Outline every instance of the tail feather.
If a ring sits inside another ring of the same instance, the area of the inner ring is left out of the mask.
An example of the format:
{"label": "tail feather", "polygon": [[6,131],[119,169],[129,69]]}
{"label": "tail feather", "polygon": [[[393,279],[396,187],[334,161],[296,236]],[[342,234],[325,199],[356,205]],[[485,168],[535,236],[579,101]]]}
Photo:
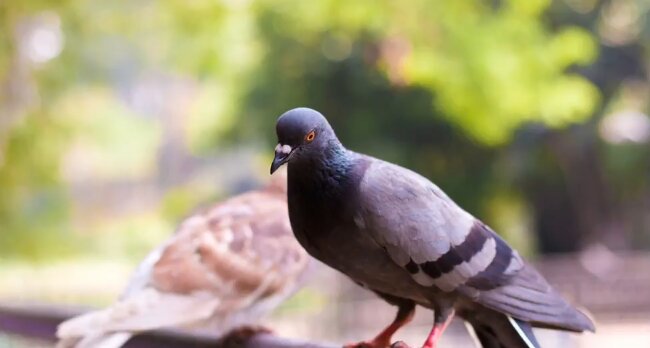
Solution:
{"label": "tail feather", "polygon": [[539,348],[540,346],[533,332],[532,328],[530,324],[512,317],[508,316],[507,318],[512,327],[517,333],[521,339],[528,347],[533,348]]}
{"label": "tail feather", "polygon": [[132,337],[132,333],[124,332],[107,333],[99,331],[99,332],[79,338],[68,338],[60,340],[57,344],[55,348],[120,348]]}
{"label": "tail feather", "polygon": [[579,332],[587,330],[594,332],[594,324],[589,317],[566,302],[543,278],[539,273],[527,264],[513,280],[508,284],[493,290],[481,292],[478,299],[481,304],[496,311],[503,312],[530,323],[534,326]]}
{"label": "tail feather", "polygon": [[70,319],[60,324],[57,330],[57,336],[60,340],[59,348],[113,348],[122,346],[134,333],[166,327],[179,327],[199,323],[209,319],[221,302],[209,296],[201,296],[200,294],[182,295],[161,293],[153,289],[145,289],[139,293],[121,301],[106,309],[88,313]]}
{"label": "tail feather", "polygon": [[535,336],[529,323],[495,312],[491,312],[488,316],[484,313],[473,318],[466,323],[468,330],[475,340],[477,347],[490,348],[541,348]]}

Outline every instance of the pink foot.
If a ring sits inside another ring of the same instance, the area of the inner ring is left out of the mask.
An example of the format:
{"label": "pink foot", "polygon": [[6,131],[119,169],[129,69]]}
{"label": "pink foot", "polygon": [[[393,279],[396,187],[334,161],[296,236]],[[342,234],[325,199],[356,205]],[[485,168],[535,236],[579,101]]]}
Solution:
{"label": "pink foot", "polygon": [[265,327],[261,326],[257,326],[247,325],[232,330],[223,336],[220,340],[221,346],[228,347],[242,346],[246,342],[254,336],[258,334],[273,334],[273,331]]}
{"label": "pink foot", "polygon": [[344,345],[343,348],[387,348],[390,346],[390,342],[374,339],[374,340],[358,342],[359,343],[353,343]]}

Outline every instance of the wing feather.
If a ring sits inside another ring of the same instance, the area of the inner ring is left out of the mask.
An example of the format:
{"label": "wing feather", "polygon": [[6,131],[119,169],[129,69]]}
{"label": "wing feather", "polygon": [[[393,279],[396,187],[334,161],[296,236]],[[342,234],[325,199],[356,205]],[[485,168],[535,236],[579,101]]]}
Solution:
{"label": "wing feather", "polygon": [[[426,286],[434,285],[444,291],[452,291],[483,271],[498,257],[497,252],[498,237],[488,228],[458,206],[436,186],[428,180],[415,173],[383,161],[374,160],[360,183],[361,216],[368,231],[380,245],[384,246],[391,257],[398,265],[405,267],[410,264],[409,271],[417,282]],[[512,254],[507,256],[509,261]]]}

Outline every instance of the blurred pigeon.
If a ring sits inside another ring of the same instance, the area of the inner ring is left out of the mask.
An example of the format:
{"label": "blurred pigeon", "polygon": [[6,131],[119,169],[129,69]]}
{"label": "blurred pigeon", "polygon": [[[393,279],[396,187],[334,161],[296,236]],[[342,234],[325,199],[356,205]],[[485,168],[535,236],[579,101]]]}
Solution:
{"label": "blurred pigeon", "polygon": [[539,347],[530,326],[579,332],[595,329],[590,319],[563,300],[534,268],[529,265],[491,229],[458,206],[433,183],[412,171],[384,161],[348,150],[340,143],[326,119],[319,112],[306,108],[297,108],[287,112],[278,119],[276,129],[279,141],[270,173],[288,162],[288,199],[291,224],[296,237],[311,255],[349,276],[356,282],[377,293],[388,302],[398,306],[398,312],[394,322],[372,340],[353,345],[360,347],[388,347],[394,332],[411,320],[416,304],[434,310],[434,325],[424,344],[426,348],[433,348],[454,315],[461,317],[472,326],[477,338],[484,347]]}
{"label": "blurred pigeon", "polygon": [[59,347],[96,348],[121,347],[134,333],[166,327],[183,327],[219,336],[240,325],[251,323],[274,308],[296,290],[310,258],[291,233],[286,200],[286,175],[276,175],[266,188],[236,196],[185,219],[171,238],[148,255],[136,270],[123,296],[111,307],[72,318],[58,327]]}

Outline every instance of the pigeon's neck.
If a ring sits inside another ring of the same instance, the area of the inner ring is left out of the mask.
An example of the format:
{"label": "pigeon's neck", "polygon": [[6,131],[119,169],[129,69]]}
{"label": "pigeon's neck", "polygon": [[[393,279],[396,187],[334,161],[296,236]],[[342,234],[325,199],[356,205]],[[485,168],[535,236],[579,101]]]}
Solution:
{"label": "pigeon's neck", "polygon": [[314,191],[319,191],[327,195],[332,194],[336,195],[340,189],[344,188],[349,176],[350,171],[353,165],[353,157],[351,152],[346,149],[337,141],[333,141],[318,154],[316,154],[290,164],[289,169],[290,182],[294,182],[301,190]]}
{"label": "pigeon's neck", "polygon": [[341,181],[345,176],[346,177],[352,165],[351,153],[343,147],[340,143],[336,142],[335,144],[327,148],[323,153],[323,159],[319,164],[323,165],[318,168],[318,172],[324,179],[328,176]]}

